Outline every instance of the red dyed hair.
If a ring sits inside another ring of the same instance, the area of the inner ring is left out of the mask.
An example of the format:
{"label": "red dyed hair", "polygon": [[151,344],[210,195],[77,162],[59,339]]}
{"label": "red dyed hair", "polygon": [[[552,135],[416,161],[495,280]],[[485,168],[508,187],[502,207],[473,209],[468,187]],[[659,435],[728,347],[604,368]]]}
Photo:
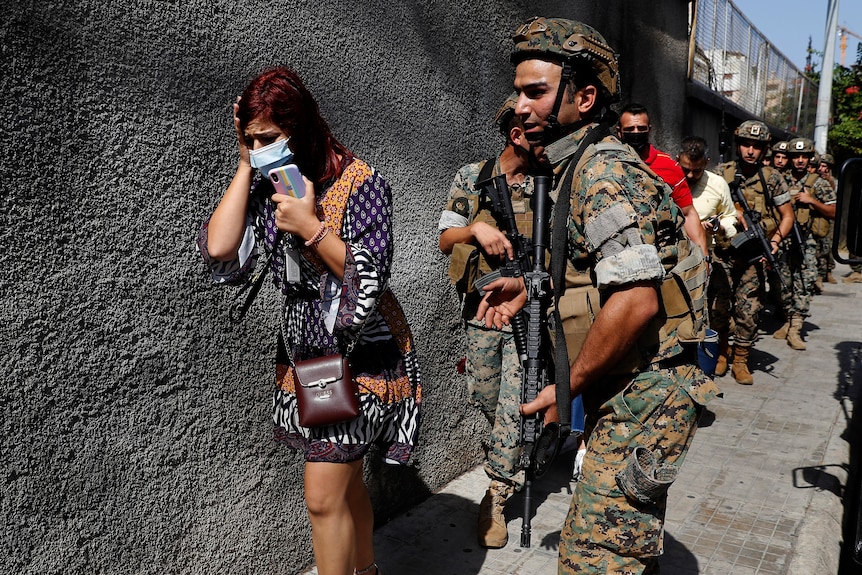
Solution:
{"label": "red dyed hair", "polygon": [[340,175],[353,156],[351,152],[333,136],[328,125],[321,115],[318,105],[295,71],[286,67],[276,67],[263,72],[251,81],[242,94],[237,114],[242,132],[252,120],[259,117],[267,119],[281,128],[290,138],[290,147],[294,152],[294,161],[306,177],[312,180],[318,193],[322,192],[321,186]]}

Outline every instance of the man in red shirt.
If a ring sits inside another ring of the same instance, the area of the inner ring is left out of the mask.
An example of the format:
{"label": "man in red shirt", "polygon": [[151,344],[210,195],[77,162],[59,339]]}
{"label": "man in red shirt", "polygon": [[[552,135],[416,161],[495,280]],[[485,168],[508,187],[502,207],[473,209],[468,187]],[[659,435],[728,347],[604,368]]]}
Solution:
{"label": "man in red shirt", "polygon": [[680,166],[671,156],[651,145],[649,141],[651,126],[647,109],[642,104],[630,103],[621,112],[618,127],[618,135],[621,141],[630,145],[647,165],[669,185],[672,190],[672,198],[685,216],[685,230],[691,240],[701,248],[705,256],[709,254],[706,242],[706,236],[698,215],[694,207],[690,189]]}

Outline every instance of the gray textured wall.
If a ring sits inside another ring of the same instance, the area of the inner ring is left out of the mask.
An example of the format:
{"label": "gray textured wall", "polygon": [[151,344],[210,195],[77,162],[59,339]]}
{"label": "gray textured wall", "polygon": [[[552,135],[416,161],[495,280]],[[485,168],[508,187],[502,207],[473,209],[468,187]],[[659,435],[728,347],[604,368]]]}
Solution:
{"label": "gray textured wall", "polygon": [[3,8],[0,101],[3,105],[0,208],[2,307],[2,514],[5,524],[0,569],[3,573],[292,573],[311,561],[310,533],[301,497],[301,458],[273,443],[269,415],[273,365],[274,294],[263,294],[242,326],[225,322],[232,291],[212,288],[192,244],[197,228],[225,189],[237,162],[229,106],[251,76],[265,66],[284,62],[300,70],[339,138],[389,177],[395,194],[397,255],[393,285],[413,324],[423,363],[425,387],[422,444],[410,467],[391,468],[370,457],[365,469],[380,522],[402,511],[480,460],[477,437],[487,430],[466,404],[464,382],[453,370],[462,346],[443,258],[437,253],[435,225],[452,177],[461,164],[494,154],[500,145],[490,119],[510,87],[509,36],[516,23],[535,13],[580,18],[597,26],[623,55],[623,87],[652,108],[663,133],[678,132],[682,119],[686,42],[686,3],[610,3],[604,11],[587,2],[446,1],[410,2],[130,0],[59,0],[49,4],[26,0]]}

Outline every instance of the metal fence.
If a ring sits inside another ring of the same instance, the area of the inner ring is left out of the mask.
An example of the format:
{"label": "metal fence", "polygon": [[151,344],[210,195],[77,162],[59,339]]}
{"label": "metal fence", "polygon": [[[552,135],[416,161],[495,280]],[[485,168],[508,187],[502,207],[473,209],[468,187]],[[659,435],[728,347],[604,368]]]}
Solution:
{"label": "metal fence", "polygon": [[751,24],[731,0],[698,0],[692,21],[694,41],[689,73],[691,80],[702,84],[775,127],[809,137],[813,136],[817,99],[817,85],[810,80],[773,46],[766,37]]}

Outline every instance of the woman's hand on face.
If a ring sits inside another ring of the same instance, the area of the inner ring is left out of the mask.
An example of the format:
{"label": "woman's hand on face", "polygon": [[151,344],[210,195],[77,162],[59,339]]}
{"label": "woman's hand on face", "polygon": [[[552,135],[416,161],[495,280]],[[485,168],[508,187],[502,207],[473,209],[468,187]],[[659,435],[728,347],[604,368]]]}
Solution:
{"label": "woman's hand on face", "polygon": [[233,115],[233,120],[238,140],[238,145],[240,157],[240,162],[250,166],[248,147],[245,142],[245,139],[240,127],[240,121],[237,115],[241,97],[238,96],[235,103],[232,105]]}
{"label": "woman's hand on face", "polygon": [[302,198],[297,198],[283,194],[276,193],[271,198],[276,205],[275,222],[279,230],[297,235],[304,241],[310,239],[317,231],[320,225],[320,221],[316,214],[316,208],[314,184],[304,176],[305,194]]}

